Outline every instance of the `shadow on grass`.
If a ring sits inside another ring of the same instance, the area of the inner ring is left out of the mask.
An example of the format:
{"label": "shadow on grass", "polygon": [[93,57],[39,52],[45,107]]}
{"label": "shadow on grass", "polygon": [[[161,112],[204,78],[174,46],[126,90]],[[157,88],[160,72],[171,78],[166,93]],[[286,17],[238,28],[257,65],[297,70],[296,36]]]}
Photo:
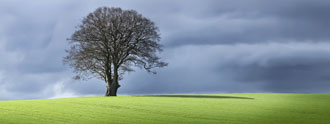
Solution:
{"label": "shadow on grass", "polygon": [[184,98],[200,98],[215,99],[253,99],[255,98],[244,97],[228,96],[223,96],[207,95],[151,95],[149,96],[142,96],[145,97],[169,97]]}

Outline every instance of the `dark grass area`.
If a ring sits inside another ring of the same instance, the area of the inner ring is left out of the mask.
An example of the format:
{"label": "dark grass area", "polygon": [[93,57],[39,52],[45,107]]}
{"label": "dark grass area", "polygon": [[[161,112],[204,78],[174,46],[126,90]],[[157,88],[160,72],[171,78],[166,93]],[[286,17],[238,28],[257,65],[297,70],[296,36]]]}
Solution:
{"label": "dark grass area", "polygon": [[170,97],[177,98],[199,98],[214,99],[253,99],[255,98],[245,97],[229,96],[223,96],[207,95],[151,95],[149,96],[142,96],[145,97],[167,97],[172,98]]}

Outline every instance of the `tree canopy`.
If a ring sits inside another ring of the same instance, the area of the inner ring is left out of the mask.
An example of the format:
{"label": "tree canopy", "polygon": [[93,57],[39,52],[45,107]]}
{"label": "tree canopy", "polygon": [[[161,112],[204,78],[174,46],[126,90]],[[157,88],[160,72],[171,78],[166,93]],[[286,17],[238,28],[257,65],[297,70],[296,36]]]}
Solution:
{"label": "tree canopy", "polygon": [[105,81],[107,85],[107,89],[106,96],[117,96],[117,90],[120,86],[118,80],[122,79],[123,74],[126,72],[134,71],[133,66],[136,66],[149,72],[156,73],[156,72],[150,69],[157,67],[163,67],[168,65],[158,57],[158,53],[162,51],[161,46],[159,43],[160,39],[159,29],[152,21],[133,10],[123,10],[120,8],[114,8],[102,7],[97,9],[82,20],[82,24],[77,27],[78,28],[69,39],[70,49],[65,51],[69,54],[64,59],[64,63],[72,67],[77,74],[76,79],[89,79],[93,77],[97,77]]}

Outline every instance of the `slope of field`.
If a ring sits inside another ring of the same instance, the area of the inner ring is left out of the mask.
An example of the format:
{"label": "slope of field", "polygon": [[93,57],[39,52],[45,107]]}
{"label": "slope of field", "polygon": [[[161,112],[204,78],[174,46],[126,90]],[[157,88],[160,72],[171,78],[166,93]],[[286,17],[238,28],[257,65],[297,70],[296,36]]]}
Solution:
{"label": "slope of field", "polygon": [[86,97],[72,98],[37,100],[7,101],[0,101],[0,124],[11,123],[43,123],[47,124],[56,123],[81,123],[92,124],[97,123],[101,124],[112,123],[152,124],[165,123],[163,124],[186,123],[243,124],[326,124],[330,123],[330,94],[214,94],[210,95],[173,95],[151,96],[130,96],[108,97]]}

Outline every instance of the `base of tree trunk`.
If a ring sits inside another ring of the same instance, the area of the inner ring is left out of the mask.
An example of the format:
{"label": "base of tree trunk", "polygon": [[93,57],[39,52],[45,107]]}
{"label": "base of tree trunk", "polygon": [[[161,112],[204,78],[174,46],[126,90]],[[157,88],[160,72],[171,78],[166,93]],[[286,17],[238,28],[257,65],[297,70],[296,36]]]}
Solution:
{"label": "base of tree trunk", "polygon": [[110,96],[110,89],[107,88],[106,92],[104,96]]}
{"label": "base of tree trunk", "polygon": [[117,92],[118,88],[107,88],[106,92],[104,96],[117,96]]}
{"label": "base of tree trunk", "polygon": [[117,87],[115,88],[111,88],[110,90],[110,94],[109,92],[110,96],[117,96],[117,92],[118,88]]}
{"label": "base of tree trunk", "polygon": [[109,94],[105,94],[106,97],[113,96],[117,96],[117,94],[113,95]]}

